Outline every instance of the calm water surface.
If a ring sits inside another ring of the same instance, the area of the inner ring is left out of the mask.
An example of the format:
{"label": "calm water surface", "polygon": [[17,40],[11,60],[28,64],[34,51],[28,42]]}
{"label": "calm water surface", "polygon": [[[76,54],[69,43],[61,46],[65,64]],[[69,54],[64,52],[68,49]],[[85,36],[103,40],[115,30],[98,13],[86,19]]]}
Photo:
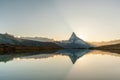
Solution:
{"label": "calm water surface", "polygon": [[48,52],[24,53],[18,54],[4,55],[0,55],[0,80],[120,80],[120,54],[107,52],[100,51],[94,50],[95,51],[83,50],[60,50],[58,51]]}

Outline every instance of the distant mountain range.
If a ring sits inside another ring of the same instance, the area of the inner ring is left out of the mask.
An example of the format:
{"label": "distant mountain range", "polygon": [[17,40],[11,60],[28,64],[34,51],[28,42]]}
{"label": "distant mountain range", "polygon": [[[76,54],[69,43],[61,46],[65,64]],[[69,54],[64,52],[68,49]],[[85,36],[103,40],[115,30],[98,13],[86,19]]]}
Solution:
{"label": "distant mountain range", "polygon": [[100,46],[96,48],[103,49],[109,49],[120,50],[120,43],[118,44],[114,44],[101,46]]}
{"label": "distant mountain range", "polygon": [[92,42],[89,44],[91,44],[95,47],[92,49],[96,49],[106,51],[115,53],[119,53],[120,55],[120,40],[111,40],[113,41],[108,41],[96,42]]}
{"label": "distant mountain range", "polygon": [[[0,34],[0,44],[8,44],[17,45],[21,45],[34,46],[49,46],[52,45],[50,46],[57,45],[55,43],[51,42],[43,42],[31,40],[23,39],[14,37],[13,35],[7,34]],[[49,44],[50,45],[48,45],[48,44]]]}
{"label": "distant mountain range", "polygon": [[17,48],[22,49],[30,49],[28,50],[33,49],[38,49],[36,50],[41,49],[56,49],[63,48],[59,46],[55,43],[51,42],[44,42],[29,40],[25,39],[17,38],[12,35],[8,34],[0,34],[0,47],[2,48],[6,48],[7,50],[10,49],[8,50],[13,50]]}
{"label": "distant mountain range", "polygon": [[41,37],[20,37],[21,39],[25,39],[30,40],[43,42],[54,42],[54,39],[52,39]]}
{"label": "distant mountain range", "polygon": [[114,44],[101,46],[96,47],[95,49],[97,49],[110,52],[117,53],[119,53],[120,55],[120,43],[116,43],[118,44]]}
{"label": "distant mountain range", "polygon": [[[89,44],[88,44],[84,41],[76,36],[75,33],[72,34],[69,40],[58,42],[56,42],[52,39],[36,37],[37,38],[28,37],[24,38],[26,37],[22,38],[24,37],[20,38],[17,38],[12,35],[5,33],[7,34],[0,34],[0,44],[5,44],[20,45],[31,46],[35,46],[46,47],[44,46],[51,47],[56,47],[60,46],[58,47],[69,48],[89,48],[90,47]],[[44,40],[46,41],[43,41]]]}
{"label": "distant mountain range", "polygon": [[[90,48],[105,49],[110,49],[114,48],[118,50],[119,48],[120,50],[119,44],[120,46],[120,40],[111,41],[107,42],[88,43],[84,41],[78,37],[77,37],[75,33],[73,32],[71,36],[68,40],[60,41],[55,41],[52,39],[37,37],[34,38],[30,37],[22,38],[24,37],[20,38],[14,37],[15,36],[6,33],[4,34],[0,34],[0,51],[22,51],[20,50],[25,51],[34,50],[49,49],[47,50],[52,49],[86,49]],[[116,46],[118,47],[115,47]]]}
{"label": "distant mountain range", "polygon": [[108,41],[96,42],[87,42],[90,44],[97,47],[98,46],[104,46],[109,45],[120,44],[120,39],[116,40]]}

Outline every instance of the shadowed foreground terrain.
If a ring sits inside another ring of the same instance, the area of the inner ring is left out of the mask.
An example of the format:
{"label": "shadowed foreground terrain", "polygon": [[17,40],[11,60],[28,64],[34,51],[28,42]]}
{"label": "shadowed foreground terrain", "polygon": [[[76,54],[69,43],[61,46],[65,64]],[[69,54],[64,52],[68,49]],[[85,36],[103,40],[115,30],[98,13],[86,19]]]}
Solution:
{"label": "shadowed foreground terrain", "polygon": [[[63,48],[59,46],[55,47],[57,46],[48,46],[50,45],[46,46],[32,46],[18,45],[4,44],[0,44],[0,53],[4,53],[15,52],[27,52],[40,51],[49,50],[47,51],[52,50],[56,50],[63,49]],[[116,53],[120,53],[120,44],[115,44],[111,45],[108,45],[96,47],[91,48],[89,49],[94,49],[106,51]]]}
{"label": "shadowed foreground terrain", "polygon": [[52,45],[44,46],[30,46],[20,45],[16,45],[4,44],[0,44],[0,53],[4,53],[15,52],[28,52],[37,51],[50,50],[62,49],[62,47],[56,46],[50,46]]}

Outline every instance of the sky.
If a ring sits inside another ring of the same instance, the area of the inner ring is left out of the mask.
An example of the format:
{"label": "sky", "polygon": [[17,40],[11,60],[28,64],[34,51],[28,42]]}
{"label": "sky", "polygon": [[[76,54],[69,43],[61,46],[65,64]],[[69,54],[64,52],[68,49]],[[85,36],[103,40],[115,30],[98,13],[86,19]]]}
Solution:
{"label": "sky", "polygon": [[4,33],[6,32],[10,34],[12,34],[16,36],[31,37],[43,37],[52,38],[56,40],[65,40],[69,38],[73,31],[74,32],[75,32],[78,37],[86,41],[109,41],[111,40],[120,39],[120,25],[119,20],[120,22],[120,0],[0,0],[0,33]]}

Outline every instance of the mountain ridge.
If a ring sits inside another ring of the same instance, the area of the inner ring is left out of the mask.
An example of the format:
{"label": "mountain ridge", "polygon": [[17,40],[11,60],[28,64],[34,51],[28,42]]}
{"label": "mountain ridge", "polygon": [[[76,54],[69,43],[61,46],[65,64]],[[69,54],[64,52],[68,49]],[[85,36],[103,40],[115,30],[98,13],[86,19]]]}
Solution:
{"label": "mountain ridge", "polygon": [[44,42],[29,40],[17,38],[11,35],[7,34],[0,34],[0,51],[3,52],[12,52],[27,51],[34,51],[45,50],[58,49],[62,49],[62,47],[56,44],[57,43],[49,42]]}
{"label": "mountain ridge", "polygon": [[54,42],[54,39],[51,39],[43,37],[20,37],[21,39],[25,39],[30,40],[43,42]]}

